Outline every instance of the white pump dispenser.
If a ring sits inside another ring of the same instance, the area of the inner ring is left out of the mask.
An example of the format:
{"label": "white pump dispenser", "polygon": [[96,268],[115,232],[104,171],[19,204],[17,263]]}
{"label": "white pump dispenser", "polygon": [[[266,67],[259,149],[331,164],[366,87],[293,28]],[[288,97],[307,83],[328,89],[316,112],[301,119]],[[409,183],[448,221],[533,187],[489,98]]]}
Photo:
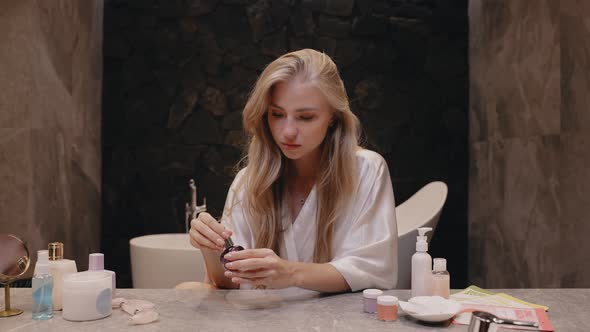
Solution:
{"label": "white pump dispenser", "polygon": [[416,253],[412,255],[411,292],[411,297],[420,296],[430,296],[432,292],[432,257],[427,253],[428,247],[426,232],[432,231],[432,227],[422,227],[418,229],[419,236],[417,236],[416,249]]}

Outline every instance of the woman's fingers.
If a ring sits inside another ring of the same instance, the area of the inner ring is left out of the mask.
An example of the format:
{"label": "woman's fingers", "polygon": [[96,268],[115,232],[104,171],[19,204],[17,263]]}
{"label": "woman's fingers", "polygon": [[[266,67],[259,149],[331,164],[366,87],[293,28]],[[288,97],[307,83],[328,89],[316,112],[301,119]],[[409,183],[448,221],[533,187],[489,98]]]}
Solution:
{"label": "woman's fingers", "polygon": [[217,247],[223,247],[225,242],[221,235],[217,233],[210,227],[202,221],[199,217],[191,222],[191,229],[195,230],[209,241],[214,243]]}
{"label": "woman's fingers", "polygon": [[214,218],[209,214],[205,212],[204,212],[200,214],[199,215],[197,219],[201,220],[203,224],[204,224],[210,228],[216,233],[220,235],[225,232],[227,236],[223,237],[224,239],[230,236],[231,236],[231,231],[221,224]]}
{"label": "woman's fingers", "polygon": [[262,269],[271,269],[275,267],[276,260],[272,257],[266,257],[264,258],[251,258],[234,261],[229,262],[225,264],[225,267],[230,270],[243,272],[246,271],[250,271]]}
{"label": "woman's fingers", "polygon": [[241,272],[258,270],[263,269],[275,269],[280,260],[280,258],[271,249],[264,248],[260,249],[247,249],[239,251],[235,251],[227,254],[223,257],[229,261],[225,265],[226,268],[233,271],[239,271]]}
{"label": "woman's fingers", "polygon": [[271,288],[283,288],[292,286],[294,284],[291,278],[294,270],[290,268],[288,262],[280,258],[271,249],[252,249],[232,253],[232,254],[246,252],[245,256],[263,256],[257,257],[234,260],[225,264],[225,266],[228,271],[224,272],[225,276],[231,279],[233,283],[241,284],[242,283],[249,283],[255,286],[263,286]]}
{"label": "woman's fingers", "polygon": [[198,232],[196,229],[191,229],[189,233],[190,235],[190,239],[191,245],[192,245],[197,248],[200,249],[206,248],[214,251],[218,251],[222,249],[224,247],[216,245],[211,241]]}
{"label": "woman's fingers", "polygon": [[237,277],[244,279],[253,280],[263,278],[271,278],[276,276],[276,271],[267,269],[257,269],[259,270],[243,271],[225,271],[225,276],[229,278]]}
{"label": "woman's fingers", "polygon": [[276,256],[273,250],[265,248],[260,249],[245,249],[245,250],[230,252],[223,257],[229,261],[243,260],[250,258],[263,258],[271,256]]}
{"label": "woman's fingers", "polygon": [[197,248],[204,247],[216,251],[223,250],[225,244],[225,240],[231,236],[232,232],[216,221],[210,214],[203,212],[195,219],[191,220],[191,244]]}

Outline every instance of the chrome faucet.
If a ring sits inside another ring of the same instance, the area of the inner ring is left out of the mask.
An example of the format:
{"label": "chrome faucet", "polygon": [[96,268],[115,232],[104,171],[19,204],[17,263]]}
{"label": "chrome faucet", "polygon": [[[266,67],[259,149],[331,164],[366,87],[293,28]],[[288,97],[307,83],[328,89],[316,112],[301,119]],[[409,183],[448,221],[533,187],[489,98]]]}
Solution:
{"label": "chrome faucet", "polygon": [[207,210],[206,205],[206,198],[203,198],[203,205],[197,205],[197,188],[194,179],[190,179],[189,183],[189,187],[191,192],[191,199],[190,203],[186,203],[185,208],[185,230],[187,234],[190,230],[190,226],[191,220],[196,219],[198,214]]}

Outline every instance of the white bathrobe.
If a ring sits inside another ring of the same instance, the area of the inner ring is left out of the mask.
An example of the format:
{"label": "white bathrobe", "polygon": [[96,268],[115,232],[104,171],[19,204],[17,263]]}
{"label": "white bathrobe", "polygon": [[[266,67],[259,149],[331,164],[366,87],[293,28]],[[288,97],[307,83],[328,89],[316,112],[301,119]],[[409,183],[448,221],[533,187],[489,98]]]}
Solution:
{"label": "white bathrobe", "polygon": [[[335,224],[332,252],[334,256],[329,263],[339,271],[353,291],[369,288],[391,289],[395,287],[397,280],[397,228],[393,190],[387,164],[379,154],[368,150],[358,150],[357,155],[357,168],[359,183],[350,205]],[[293,223],[284,218],[279,257],[290,261],[313,262],[316,233],[316,215],[318,211],[316,187],[314,185],[299,214]],[[244,173],[243,169],[237,175],[229,191],[222,219],[222,223],[235,232],[232,238],[236,245],[242,245],[245,249],[254,248],[255,236],[252,225],[240,203],[244,197],[244,192],[236,192],[236,185]],[[284,210],[283,217],[288,214]]]}

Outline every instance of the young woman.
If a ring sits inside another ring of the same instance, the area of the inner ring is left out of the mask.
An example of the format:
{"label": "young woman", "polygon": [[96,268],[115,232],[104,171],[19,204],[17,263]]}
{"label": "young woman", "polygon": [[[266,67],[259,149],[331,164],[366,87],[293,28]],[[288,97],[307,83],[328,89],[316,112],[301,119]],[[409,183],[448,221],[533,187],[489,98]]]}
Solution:
{"label": "young woman", "polygon": [[[245,167],[238,173],[229,191],[223,215],[220,223],[205,212],[192,221],[190,234],[192,245],[202,250],[207,268],[208,281],[221,288],[255,287],[284,288],[293,286],[323,292],[355,291],[370,287],[389,289],[395,287],[397,279],[397,231],[393,191],[387,165],[381,155],[358,147],[359,125],[357,117],[351,112],[345,89],[335,64],[327,55],[310,49],[305,49],[284,55],[269,64],[261,74],[244,109],[243,122],[249,138]],[[235,245],[241,245],[246,249],[224,255],[229,262],[223,268],[219,258],[226,238],[231,236]]]}

